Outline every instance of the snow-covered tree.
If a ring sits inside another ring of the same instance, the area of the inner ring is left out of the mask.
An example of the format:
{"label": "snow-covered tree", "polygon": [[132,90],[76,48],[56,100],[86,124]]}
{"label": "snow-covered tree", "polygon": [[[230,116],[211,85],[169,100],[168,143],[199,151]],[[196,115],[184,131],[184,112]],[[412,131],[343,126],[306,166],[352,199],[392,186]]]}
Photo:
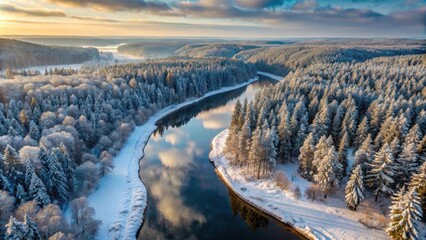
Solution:
{"label": "snow-covered tree", "polygon": [[[333,145],[327,149],[327,154],[323,156],[322,160],[317,159],[318,163],[317,168],[317,172],[314,176],[315,181],[324,193],[324,197],[326,198],[328,193],[334,189],[337,189],[339,186],[339,182],[340,178],[339,173],[341,173],[343,169],[341,164],[339,163],[337,154]],[[323,147],[317,145],[317,152],[319,147]]]}
{"label": "snow-covered tree", "polygon": [[54,199],[59,201],[59,203],[64,203],[68,199],[69,195],[67,180],[65,173],[59,160],[57,156],[52,152],[48,159],[48,163],[45,178],[44,176],[46,188],[52,197]]}
{"label": "snow-covered tree", "polygon": [[50,198],[48,194],[45,186],[35,172],[33,172],[30,183],[28,193],[28,198],[31,200],[35,200],[39,204],[42,206],[46,205],[50,202]]}
{"label": "snow-covered tree", "polygon": [[7,230],[6,229],[5,240],[23,240],[27,239],[26,237],[27,231],[25,226],[24,223],[23,223],[19,221],[15,218],[11,216],[9,222],[6,226]]}
{"label": "snow-covered tree", "polygon": [[393,198],[393,203],[390,209],[390,216],[391,220],[389,226],[386,230],[389,236],[393,239],[408,239],[419,240],[423,237],[419,233],[419,227],[418,225],[422,217],[422,212],[421,208],[420,199],[417,193],[416,187],[412,187],[407,193],[403,187],[400,192]]}
{"label": "snow-covered tree", "polygon": [[345,189],[345,195],[346,203],[349,209],[356,211],[357,207],[364,198],[363,192],[364,190],[363,176],[362,172],[361,167],[360,165],[357,165],[353,170]]}
{"label": "snow-covered tree", "polygon": [[364,173],[369,171],[370,169],[370,165],[374,159],[375,154],[374,147],[372,143],[371,135],[369,133],[359,148],[355,153],[355,164],[360,164]]}
{"label": "snow-covered tree", "polygon": [[386,142],[377,154],[376,153],[374,161],[370,165],[370,170],[366,178],[368,185],[374,188],[375,196],[375,201],[377,201],[380,193],[385,194],[390,194],[394,193],[391,186],[394,182],[393,178],[395,174],[394,160],[393,155],[389,146]]}
{"label": "snow-covered tree", "polygon": [[312,162],[314,158],[315,146],[312,133],[310,133],[306,138],[300,150],[299,161],[300,163],[299,168],[299,172],[304,178],[311,179],[312,177],[311,173],[313,169]]}
{"label": "snow-covered tree", "polygon": [[94,209],[88,206],[87,199],[83,197],[75,199],[71,203],[71,209],[72,225],[76,232],[76,238],[85,240],[88,239],[93,239],[98,230],[99,226],[101,223],[100,221],[93,218],[95,213]]}
{"label": "snow-covered tree", "polygon": [[229,128],[229,132],[228,137],[226,142],[227,142],[225,151],[229,153],[230,153],[231,159],[230,159],[232,162],[236,160],[235,157],[237,146],[237,136],[242,126],[242,123],[240,123],[241,118],[242,114],[242,106],[239,100],[240,99],[238,99],[234,107],[230,125]]}
{"label": "snow-covered tree", "polygon": [[26,230],[26,239],[31,240],[42,240],[39,229],[37,225],[31,218],[29,215],[25,214],[25,219],[24,223]]}
{"label": "snow-covered tree", "polygon": [[244,165],[248,166],[248,162],[250,146],[251,142],[252,133],[251,131],[249,117],[246,116],[244,123],[240,132],[239,132],[237,138],[238,136],[237,152],[238,158],[237,156],[240,166]]}

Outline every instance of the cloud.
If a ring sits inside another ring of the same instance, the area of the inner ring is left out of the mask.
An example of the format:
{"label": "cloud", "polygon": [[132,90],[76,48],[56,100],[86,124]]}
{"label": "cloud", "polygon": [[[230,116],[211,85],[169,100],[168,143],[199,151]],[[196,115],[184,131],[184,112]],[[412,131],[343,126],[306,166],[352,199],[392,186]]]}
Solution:
{"label": "cloud", "polygon": [[121,1],[115,0],[49,0],[50,2],[72,6],[81,7],[93,7],[99,10],[116,11],[138,11],[161,12],[165,12],[171,10],[170,6],[167,3],[160,1],[132,0],[119,0]]}
{"label": "cloud", "polygon": [[270,8],[274,8],[282,6],[286,0],[236,0],[235,3],[239,6],[245,8],[259,9]]}
{"label": "cloud", "polygon": [[292,9],[295,10],[299,11],[304,10],[310,10],[315,8],[318,7],[318,4],[316,0],[299,0],[293,5]]}
{"label": "cloud", "polygon": [[0,11],[3,12],[11,14],[23,15],[27,16],[44,17],[66,17],[66,15],[63,11],[59,10],[55,10],[38,8],[24,8],[13,5],[12,4],[0,3]]}

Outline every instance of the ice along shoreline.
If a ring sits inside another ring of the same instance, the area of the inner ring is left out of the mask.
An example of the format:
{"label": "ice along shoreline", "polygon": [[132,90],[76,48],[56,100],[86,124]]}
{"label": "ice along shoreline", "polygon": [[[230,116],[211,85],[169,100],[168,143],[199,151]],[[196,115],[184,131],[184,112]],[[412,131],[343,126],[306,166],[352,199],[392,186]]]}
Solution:
{"label": "ice along shoreline", "polygon": [[[216,172],[228,187],[237,195],[248,203],[283,223],[291,226],[302,235],[309,239],[322,239],[327,240],[336,239],[389,239],[384,231],[368,228],[358,222],[354,215],[351,214],[350,210],[337,208],[332,206],[319,203],[292,199],[267,183],[258,181],[243,181],[244,177],[238,174],[239,170],[229,166],[228,161],[222,152],[224,148],[228,134],[227,128],[212,140],[212,149],[210,153],[209,158],[215,168]],[[294,164],[289,167],[297,171],[297,169]]]}
{"label": "ice along shoreline", "polygon": [[[95,218],[101,220],[102,224],[98,232],[97,239],[135,239],[137,233],[143,222],[143,216],[147,203],[147,194],[146,189],[142,181],[139,177],[139,161],[144,157],[144,148],[151,135],[156,129],[156,122],[167,115],[181,108],[197,102],[211,96],[244,87],[258,80],[258,76],[244,83],[233,86],[226,87],[209,92],[199,98],[191,99],[179,104],[166,107],[158,112],[142,125],[135,128],[120,151],[118,155],[113,159],[114,167],[113,171],[105,176],[98,182],[97,187],[88,197],[89,206],[93,207],[96,211]],[[279,81],[282,77],[267,73],[262,72],[257,73]]]}

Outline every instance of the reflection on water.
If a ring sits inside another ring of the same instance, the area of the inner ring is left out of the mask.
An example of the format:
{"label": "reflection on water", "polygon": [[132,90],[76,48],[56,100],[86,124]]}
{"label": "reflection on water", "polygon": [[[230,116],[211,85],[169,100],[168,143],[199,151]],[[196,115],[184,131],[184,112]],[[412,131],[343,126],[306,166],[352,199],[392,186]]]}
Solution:
{"label": "reflection on water", "polygon": [[281,225],[256,211],[236,196],[231,194],[215,173],[214,169],[209,162],[208,157],[212,138],[229,125],[233,107],[237,98],[245,98],[252,99],[257,91],[264,86],[272,83],[268,81],[259,81],[245,88],[208,98],[192,106],[187,107],[169,115],[157,123],[159,129],[151,138],[145,148],[145,156],[140,163],[140,175],[148,191],[148,207],[145,214],[145,222],[139,234],[138,239],[300,239],[295,235],[288,231]]}
{"label": "reflection on water", "polygon": [[234,215],[239,214],[245,222],[249,225],[252,230],[253,231],[254,231],[259,228],[263,228],[267,226],[269,222],[267,217],[263,215],[256,209],[251,206],[241,199],[234,193],[230,190],[229,192],[232,211],[233,211]]}

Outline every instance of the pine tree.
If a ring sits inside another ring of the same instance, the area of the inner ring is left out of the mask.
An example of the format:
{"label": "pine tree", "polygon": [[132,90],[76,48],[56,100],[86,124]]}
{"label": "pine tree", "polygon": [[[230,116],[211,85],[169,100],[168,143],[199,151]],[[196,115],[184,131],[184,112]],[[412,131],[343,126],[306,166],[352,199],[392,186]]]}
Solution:
{"label": "pine tree", "polygon": [[354,143],[355,148],[358,149],[362,144],[370,133],[369,134],[369,129],[368,120],[367,116],[365,116],[358,126],[355,138]]}
{"label": "pine tree", "polygon": [[68,189],[66,176],[57,156],[52,152],[48,159],[48,164],[46,174],[46,187],[53,198],[59,201],[59,203],[64,203],[69,197],[69,193]]}
{"label": "pine tree", "polygon": [[420,165],[419,158],[417,151],[417,146],[419,143],[421,138],[419,128],[417,124],[411,128],[410,132],[406,136],[402,148],[401,152],[396,160],[397,167],[398,173],[398,179],[401,184],[407,183],[412,173],[416,171]]}
{"label": "pine tree", "polygon": [[9,181],[6,177],[1,169],[0,170],[0,190],[2,190],[6,191],[10,193],[12,192],[12,186]]}
{"label": "pine tree", "polygon": [[31,138],[38,142],[39,141],[41,136],[40,135],[40,131],[38,127],[34,121],[32,120],[31,119],[29,126],[29,134]]}
{"label": "pine tree", "polygon": [[342,166],[343,170],[343,171],[342,175],[345,176],[346,174],[346,170],[348,166],[347,157],[347,149],[349,145],[348,134],[346,131],[340,141],[338,151],[338,159]]}
{"label": "pine tree", "polygon": [[5,150],[4,153],[4,159],[6,171],[6,174],[10,181],[16,184],[21,183],[23,180],[24,165],[23,164],[20,160],[18,155],[15,149],[9,145],[7,145]]}
{"label": "pine tree", "polygon": [[363,193],[364,189],[363,182],[363,176],[362,172],[361,167],[360,165],[357,165],[352,172],[352,173],[346,186],[345,193],[346,203],[349,209],[356,211],[356,209],[359,204],[364,198]]}
{"label": "pine tree", "polygon": [[410,188],[416,187],[418,196],[420,197],[422,207],[423,217],[423,221],[426,222],[426,162],[424,162],[420,167],[417,173],[414,173],[409,184]]}
{"label": "pine tree", "polygon": [[368,134],[366,138],[359,148],[355,153],[355,164],[361,165],[362,169],[364,173],[368,172],[370,169],[370,165],[374,159],[375,151],[374,152],[374,147],[372,144],[372,139],[370,134]]}
{"label": "pine tree", "polygon": [[391,221],[386,231],[392,239],[409,239],[420,240],[421,236],[419,235],[418,224],[422,216],[422,212],[420,204],[420,199],[417,193],[416,187],[414,187],[407,193],[405,193],[404,187],[394,200],[393,204],[390,209],[391,209],[390,218],[391,216]]}
{"label": "pine tree", "polygon": [[376,152],[374,161],[370,165],[371,169],[367,176],[367,181],[368,185],[374,187],[375,197],[376,202],[380,193],[387,194],[392,194],[393,192],[391,186],[394,182],[393,178],[395,174],[394,159],[389,146],[386,142],[377,154]]}
{"label": "pine tree", "polygon": [[6,226],[7,230],[6,231],[5,240],[23,240],[27,239],[26,236],[26,234],[27,232],[24,224],[16,219],[15,217],[11,216],[9,220],[9,222]]}
{"label": "pine tree", "polygon": [[312,162],[314,158],[315,147],[312,133],[310,133],[306,138],[300,150],[299,160],[300,164],[299,166],[299,170],[298,170],[302,177],[306,178],[306,179],[310,180],[312,177],[311,173],[313,169]]}
{"label": "pine tree", "polygon": [[287,110],[280,110],[285,112],[286,113],[282,113],[278,127],[278,137],[279,141],[278,146],[278,150],[277,155],[279,160],[283,163],[289,161],[291,156],[291,131],[289,117]]}
{"label": "pine tree", "polygon": [[263,155],[262,142],[262,131],[259,126],[253,133],[251,143],[249,154],[249,156],[250,168],[256,171],[257,173],[257,178],[261,177],[260,176],[260,172],[262,164],[264,153]]}
{"label": "pine tree", "polygon": [[[317,167],[317,172],[314,176],[315,183],[316,182],[324,193],[324,198],[326,198],[328,193],[333,189],[337,189],[339,186],[339,180],[341,176],[337,175],[343,171],[342,166],[339,162],[337,154],[333,146],[330,147],[328,147],[327,152],[321,160],[317,159],[319,161]],[[317,151],[314,153],[317,153],[318,149],[318,144],[317,146]]]}
{"label": "pine tree", "polygon": [[28,192],[29,190],[28,196],[30,200],[36,200],[39,205],[44,206],[50,203],[50,199],[45,186],[35,172],[33,172],[29,188]]}
{"label": "pine tree", "polygon": [[330,140],[332,139],[327,139],[326,136],[321,136],[317,145],[316,145],[313,159],[312,164],[312,170],[313,174],[317,173],[317,170],[324,159],[326,158],[330,148],[334,145],[332,143]]}
{"label": "pine tree", "polygon": [[24,224],[26,228],[26,239],[31,240],[39,240],[43,239],[41,237],[40,231],[36,223],[26,214],[25,215],[25,219]]}
{"label": "pine tree", "polygon": [[246,165],[247,167],[248,163],[250,146],[252,134],[250,126],[250,122],[247,115],[241,130],[238,135],[238,140],[237,153],[239,156],[239,160],[240,166]]}
{"label": "pine tree", "polygon": [[300,122],[299,130],[298,131],[295,137],[293,149],[293,156],[299,156],[300,154],[300,148],[301,148],[308,133],[307,132],[307,126],[309,126],[308,122],[307,121],[307,114],[305,114],[299,122]]}
{"label": "pine tree", "polygon": [[236,152],[237,146],[237,136],[242,126],[240,126],[240,120],[242,113],[242,106],[239,100],[239,98],[234,106],[234,110],[231,118],[231,122],[229,127],[229,131],[226,143],[225,152],[228,153],[231,161],[234,165],[236,161],[235,156],[238,153]]}
{"label": "pine tree", "polygon": [[71,195],[75,192],[76,184],[75,165],[74,159],[71,158],[69,154],[67,149],[63,143],[61,143],[60,148],[62,155],[62,163],[63,169],[65,172],[66,177],[68,184],[68,190]]}

